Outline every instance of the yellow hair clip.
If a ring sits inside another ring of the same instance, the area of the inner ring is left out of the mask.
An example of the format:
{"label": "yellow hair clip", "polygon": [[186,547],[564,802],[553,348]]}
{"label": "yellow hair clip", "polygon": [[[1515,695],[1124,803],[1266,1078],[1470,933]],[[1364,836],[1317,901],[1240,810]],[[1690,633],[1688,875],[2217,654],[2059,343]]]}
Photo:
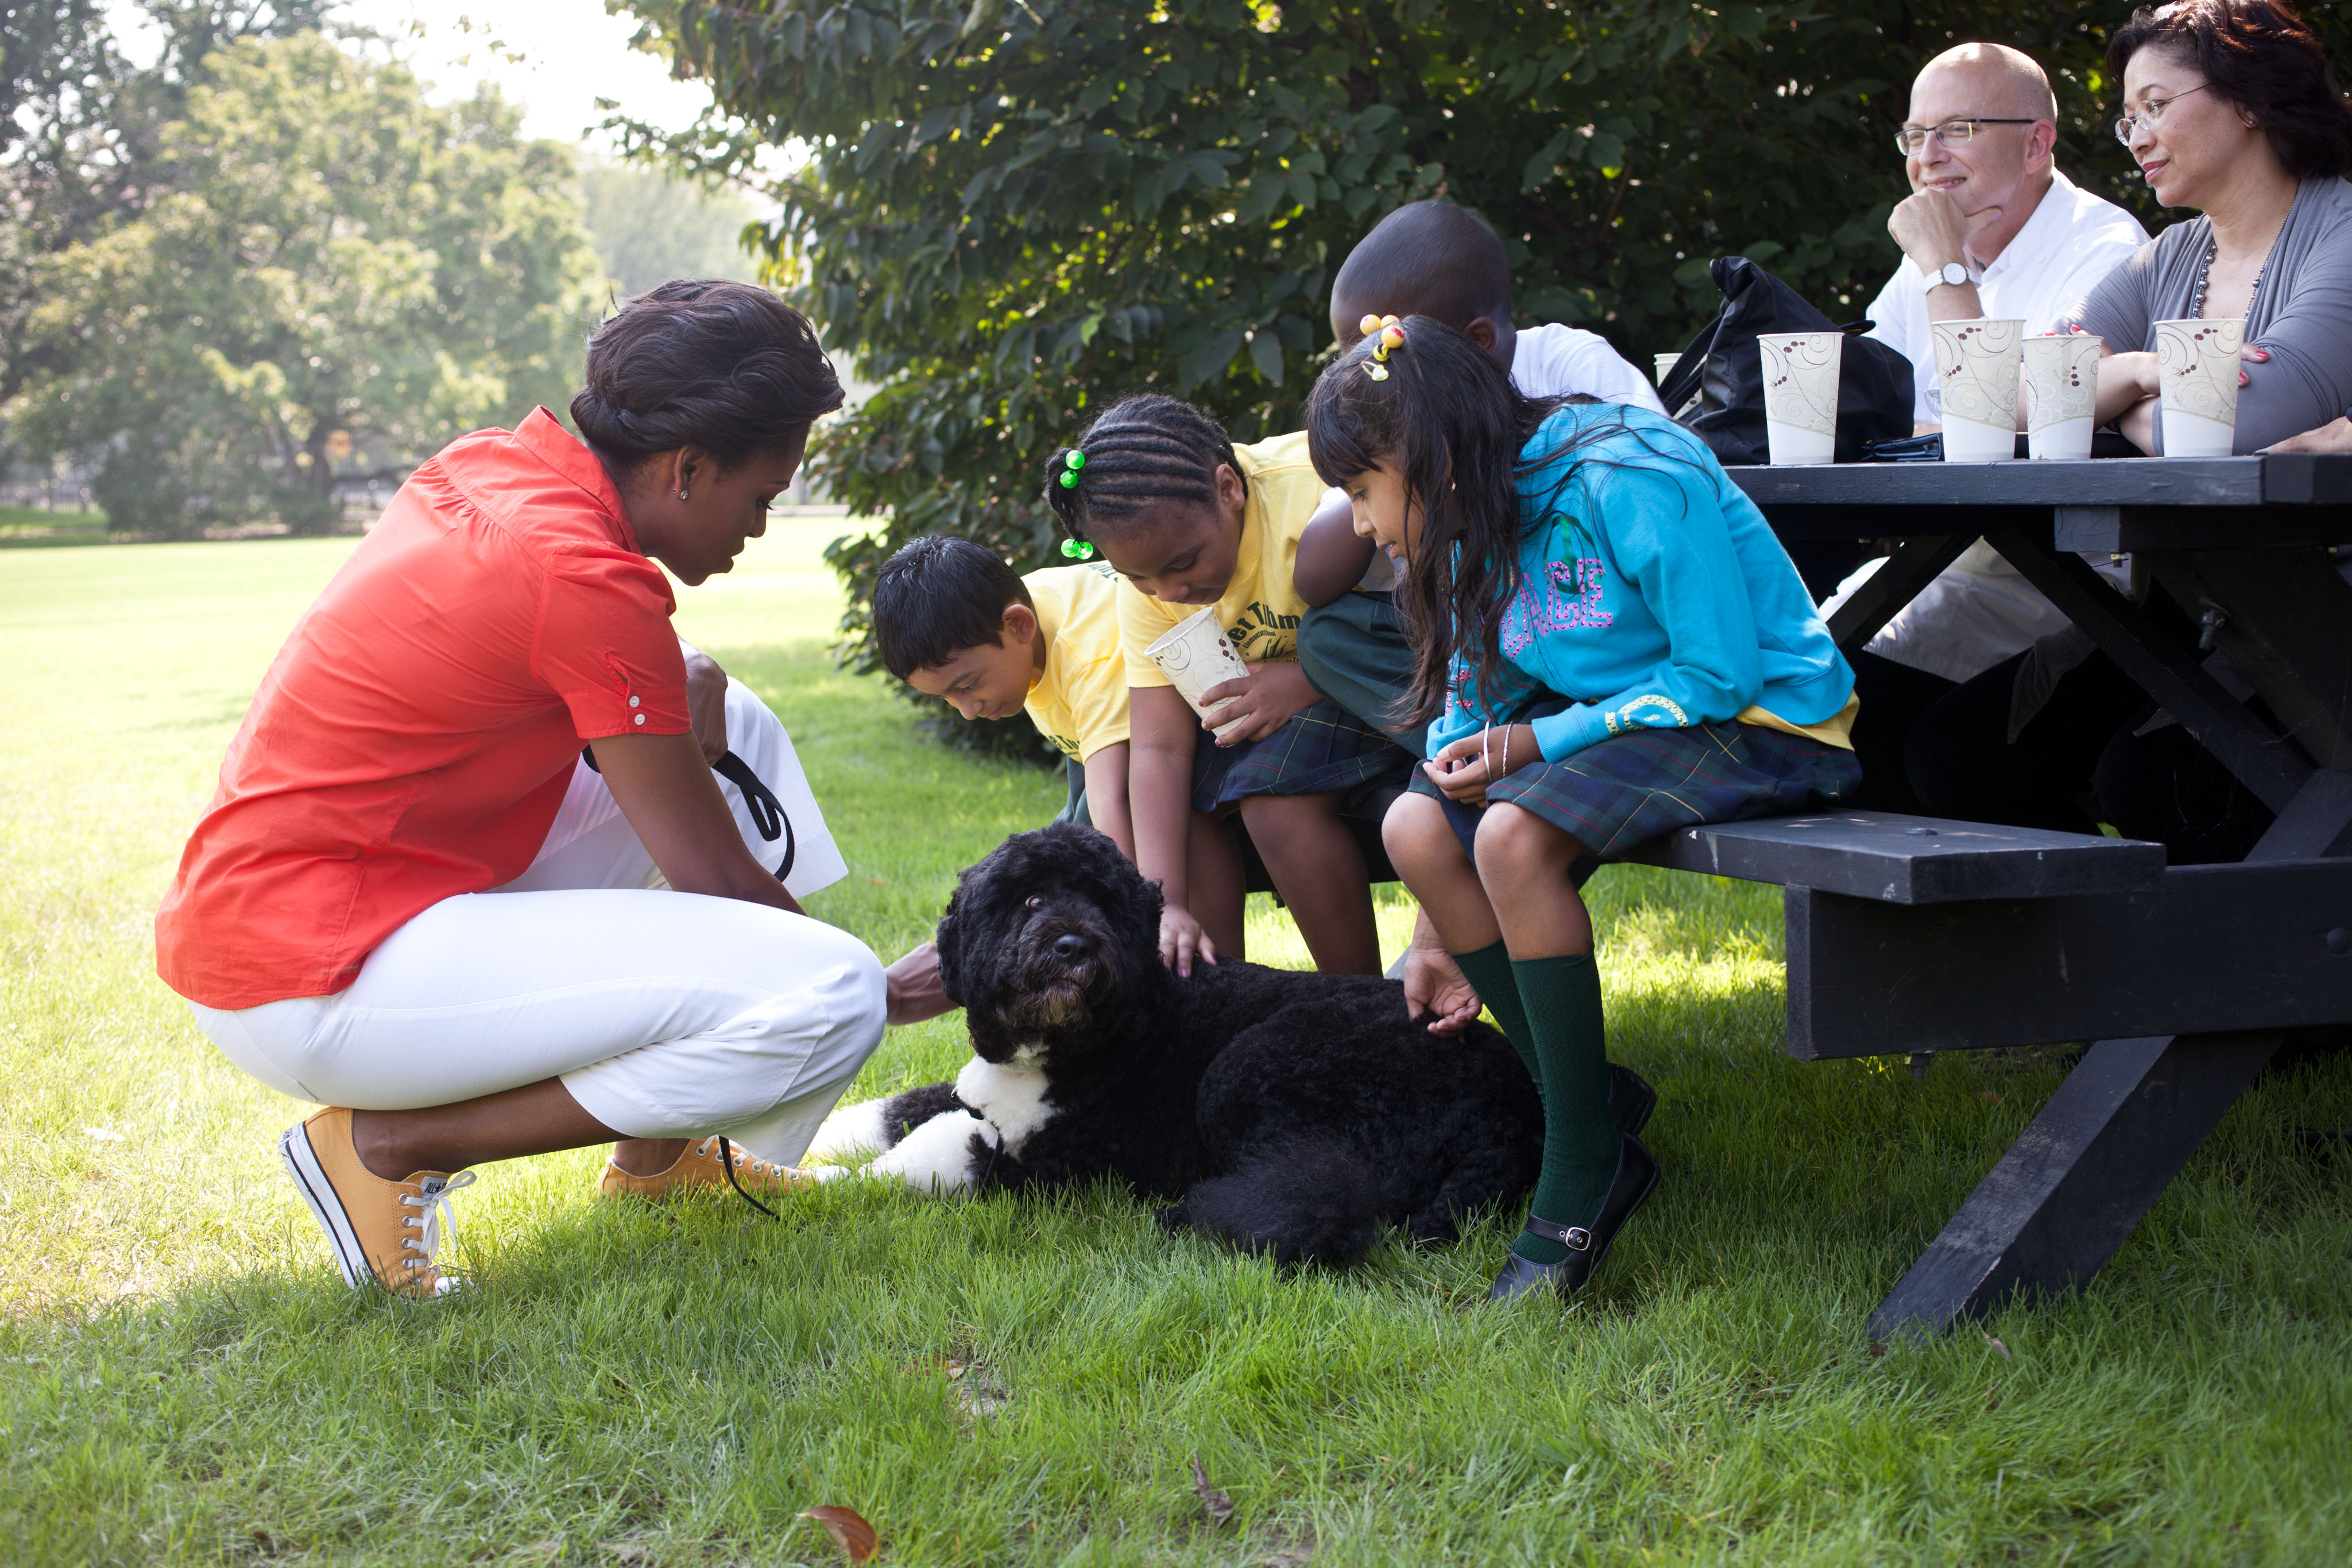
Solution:
{"label": "yellow hair clip", "polygon": [[1391,349],[1401,347],[1404,341],[1404,335],[1396,315],[1376,316],[1368,313],[1360,323],[1360,331],[1367,338],[1377,337],[1371,354],[1364,363],[1366,373],[1373,381],[1385,381],[1390,374],[1385,362]]}

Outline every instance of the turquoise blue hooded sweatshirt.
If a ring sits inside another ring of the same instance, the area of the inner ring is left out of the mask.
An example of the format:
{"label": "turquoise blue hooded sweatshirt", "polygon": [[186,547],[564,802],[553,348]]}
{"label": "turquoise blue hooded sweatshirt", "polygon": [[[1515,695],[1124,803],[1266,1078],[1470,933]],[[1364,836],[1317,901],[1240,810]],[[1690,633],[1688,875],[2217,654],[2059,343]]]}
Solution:
{"label": "turquoise blue hooded sweatshirt", "polygon": [[[1522,581],[1502,621],[1500,642],[1512,688],[1482,700],[1463,655],[1453,661],[1454,694],[1428,731],[1430,754],[1484,727],[1504,708],[1546,691],[1571,700],[1567,709],[1532,723],[1544,758],[1559,762],[1599,742],[1643,727],[1678,727],[1765,716],[1804,729],[1834,718],[1846,706],[1854,682],[1792,563],[1757,507],[1731,483],[1705,444],[1672,421],[1639,408],[1597,404],[1566,407],[1545,422],[1521,453],[1531,469],[1519,480]],[[1575,453],[1559,451],[1581,434],[1587,438]]]}

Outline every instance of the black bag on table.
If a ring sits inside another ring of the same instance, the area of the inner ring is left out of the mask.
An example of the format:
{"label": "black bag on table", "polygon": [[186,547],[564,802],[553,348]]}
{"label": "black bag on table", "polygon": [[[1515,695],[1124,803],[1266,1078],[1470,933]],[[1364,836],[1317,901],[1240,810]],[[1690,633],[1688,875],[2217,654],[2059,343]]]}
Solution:
{"label": "black bag on table", "polygon": [[1870,323],[1834,324],[1784,283],[1746,257],[1717,257],[1710,273],[1725,301],[1719,315],[1694,338],[1659,392],[1665,408],[1704,441],[1726,467],[1769,463],[1759,336],[1766,333],[1845,331],[1840,375],[1835,462],[1864,461],[1865,444],[1910,438],[1914,423],[1914,380],[1911,361],[1884,343],[1859,335]]}

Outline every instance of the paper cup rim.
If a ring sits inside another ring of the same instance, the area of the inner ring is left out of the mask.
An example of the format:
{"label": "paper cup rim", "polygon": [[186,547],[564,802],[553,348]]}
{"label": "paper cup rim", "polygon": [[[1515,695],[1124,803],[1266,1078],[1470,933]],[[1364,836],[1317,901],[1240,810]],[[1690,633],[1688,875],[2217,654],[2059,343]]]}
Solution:
{"label": "paper cup rim", "polygon": [[[1160,650],[1176,641],[1189,638],[1194,626],[1204,618],[1213,617],[1217,607],[1213,604],[1203,608],[1177,623],[1149,645],[1145,651],[1148,656],[1153,655]],[[1218,630],[1220,635],[1223,635],[1223,629],[1220,623]]]}

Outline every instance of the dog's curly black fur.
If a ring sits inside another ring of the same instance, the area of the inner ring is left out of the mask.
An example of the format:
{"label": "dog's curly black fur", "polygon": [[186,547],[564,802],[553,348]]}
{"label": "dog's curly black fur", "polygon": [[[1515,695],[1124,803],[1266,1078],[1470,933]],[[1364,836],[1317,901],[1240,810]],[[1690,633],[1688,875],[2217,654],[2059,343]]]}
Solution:
{"label": "dog's curly black fur", "polygon": [[[949,1158],[969,1162],[951,1184],[978,1189],[1055,1186],[1115,1173],[1143,1192],[1179,1197],[1163,1220],[1215,1234],[1284,1261],[1349,1261],[1374,1245],[1383,1224],[1402,1224],[1415,1239],[1451,1239],[1464,1212],[1517,1197],[1534,1182],[1543,1145],[1540,1107],[1526,1071],[1504,1037],[1482,1023],[1454,1040],[1433,1037],[1410,1016],[1396,981],[1276,970],[1228,959],[1181,979],[1158,956],[1160,894],[1098,831],[1060,824],[1013,837],[962,876],[937,933],[944,989],[964,1008],[979,1061],[958,1082],[914,1090],[887,1101],[869,1124],[884,1147],[895,1146],[942,1114],[972,1130]],[[1010,1084],[1026,1113],[998,1127],[985,1089]]]}

